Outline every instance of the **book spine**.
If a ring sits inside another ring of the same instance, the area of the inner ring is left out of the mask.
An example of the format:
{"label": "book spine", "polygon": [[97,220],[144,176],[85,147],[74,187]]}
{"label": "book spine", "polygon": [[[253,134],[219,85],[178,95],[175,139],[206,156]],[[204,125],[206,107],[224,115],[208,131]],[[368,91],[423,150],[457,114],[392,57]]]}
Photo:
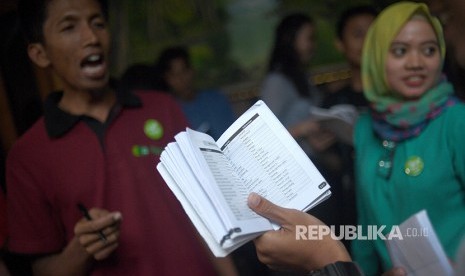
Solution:
{"label": "book spine", "polygon": [[241,228],[237,227],[235,228],[231,228],[228,232],[228,233],[223,236],[220,243],[220,246],[224,246],[222,245],[227,241],[225,240],[231,239],[231,236],[235,233],[239,233],[241,232]]}

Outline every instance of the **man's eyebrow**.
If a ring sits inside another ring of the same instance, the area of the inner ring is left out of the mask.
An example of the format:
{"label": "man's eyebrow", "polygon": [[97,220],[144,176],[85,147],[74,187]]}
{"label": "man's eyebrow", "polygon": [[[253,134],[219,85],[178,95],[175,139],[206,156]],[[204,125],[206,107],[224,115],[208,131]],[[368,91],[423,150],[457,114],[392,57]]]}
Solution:
{"label": "man's eyebrow", "polygon": [[[59,25],[66,22],[70,22],[77,21],[78,19],[78,17],[76,15],[72,14],[68,14],[63,17],[57,22],[57,25]],[[105,16],[101,13],[95,13],[91,15],[87,18],[90,18],[90,20],[95,20],[93,19],[101,18],[105,20]]]}
{"label": "man's eyebrow", "polygon": [[102,19],[106,21],[106,17],[101,13],[97,13],[93,14],[89,17],[91,21],[92,20],[97,19]]}
{"label": "man's eyebrow", "polygon": [[73,14],[69,14],[67,15],[66,15],[60,19],[57,23],[57,25],[59,25],[65,22],[71,21],[75,21],[77,20],[76,16],[72,15]]}

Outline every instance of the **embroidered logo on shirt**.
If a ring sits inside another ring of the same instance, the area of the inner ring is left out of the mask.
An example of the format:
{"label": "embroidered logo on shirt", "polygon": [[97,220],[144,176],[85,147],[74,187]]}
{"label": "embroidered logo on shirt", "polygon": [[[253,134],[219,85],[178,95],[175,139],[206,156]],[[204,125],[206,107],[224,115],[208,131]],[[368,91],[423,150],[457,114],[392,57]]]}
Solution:
{"label": "embroidered logo on shirt", "polygon": [[154,119],[149,119],[145,122],[144,127],[144,132],[148,138],[152,139],[153,140],[158,140],[162,138],[164,132],[163,127],[161,124],[161,123]]}
{"label": "embroidered logo on shirt", "polygon": [[416,176],[420,175],[424,168],[424,163],[421,157],[417,156],[412,156],[406,161],[405,165],[404,170],[407,175],[412,176]]}
{"label": "embroidered logo on shirt", "polygon": [[131,150],[133,155],[136,157],[140,157],[149,155],[150,154],[159,156],[163,150],[163,148],[161,148],[154,146],[138,145],[134,145]]}

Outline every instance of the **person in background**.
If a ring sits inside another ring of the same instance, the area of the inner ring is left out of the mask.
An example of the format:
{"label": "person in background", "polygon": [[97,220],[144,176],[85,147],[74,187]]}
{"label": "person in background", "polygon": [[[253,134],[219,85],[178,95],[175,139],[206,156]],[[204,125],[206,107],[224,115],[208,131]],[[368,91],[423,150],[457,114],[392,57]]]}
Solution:
{"label": "person in background", "polygon": [[[182,109],[189,122],[191,128],[208,134],[217,140],[221,135],[234,121],[236,117],[229,101],[220,90],[206,89],[196,90],[194,83],[195,73],[191,65],[190,55],[185,47],[169,47],[162,51],[155,66],[155,85],[156,89],[170,93],[175,98]],[[235,250],[231,255],[237,269],[240,274],[256,274],[265,275],[270,271],[257,260],[252,241]]]}
{"label": "person in background", "polygon": [[[455,90],[442,73],[442,67],[445,56],[445,44],[441,25],[435,17],[431,16],[425,4],[410,2],[399,2],[388,7],[380,14],[370,28],[365,41],[362,59],[362,78],[365,95],[370,103],[370,110],[359,118],[355,131],[355,139],[358,219],[361,226],[372,225],[385,226],[386,232],[422,209],[426,210],[441,243],[450,259],[454,260],[460,240],[465,232],[465,150],[463,139],[465,105],[453,96]],[[352,255],[368,276],[391,269],[391,262],[384,241],[378,240],[354,240],[352,244]]]}
{"label": "person in background", "polygon": [[[196,90],[194,84],[195,73],[191,65],[190,55],[185,47],[169,47],[162,51],[155,66],[155,87],[159,90],[168,92],[175,98],[182,109],[188,120],[191,128],[204,132],[212,136],[215,140],[219,138],[224,131],[233,123],[236,117],[229,101],[221,91],[209,89]],[[244,275],[253,274],[268,275],[269,269],[257,260],[252,241],[235,250],[231,255],[233,260],[239,273]]]}
{"label": "person in background", "polygon": [[465,41],[462,34],[464,20],[463,16],[465,15],[465,6],[463,1],[449,0],[439,1],[441,0],[430,0],[431,4],[438,2],[442,9],[438,15],[444,26],[444,31],[447,47],[448,45],[448,57],[446,65],[447,73],[455,87],[457,96],[463,100],[465,99],[465,67],[464,63],[465,55]]}
{"label": "person in background", "polygon": [[311,156],[316,152],[326,149],[333,141],[333,136],[319,129],[319,124],[310,118],[310,110],[312,106],[317,106],[321,100],[321,93],[309,80],[309,76],[306,69],[315,51],[315,25],[312,18],[304,14],[296,13],[284,17],[275,30],[275,40],[268,67],[268,71],[262,83],[260,90],[260,98],[264,101],[290,133],[300,144],[304,150]]}
{"label": "person in background", "polygon": [[149,65],[141,63],[137,63],[128,67],[122,75],[121,75],[118,86],[122,89],[131,90],[146,90],[153,91],[155,86],[154,79],[155,71],[153,67]]}
{"label": "person in background", "polygon": [[315,39],[316,27],[312,18],[302,13],[294,13],[286,16],[281,20],[275,30],[274,44],[269,60],[268,71],[261,85],[260,92],[260,97],[267,105],[307,154],[331,186],[333,192],[331,197],[323,203],[309,211],[328,224],[335,225],[340,225],[340,212],[336,203],[339,199],[340,194],[338,186],[333,186],[331,174],[326,171],[325,164],[320,161],[319,154],[325,150],[334,143],[335,139],[334,135],[323,129],[319,125],[311,115],[310,110],[319,104],[321,99],[321,92],[311,83],[306,69],[314,54],[315,48]]}
{"label": "person in background", "polygon": [[362,80],[361,75],[361,58],[363,45],[366,34],[371,24],[377,16],[378,12],[374,7],[366,5],[352,7],[344,11],[340,16],[336,25],[336,47],[344,56],[349,65],[350,75],[349,83],[335,92],[327,94],[323,102],[322,106],[327,108],[339,104],[350,104],[355,106],[360,112],[367,108],[368,102],[363,94]]}
{"label": "person in background", "polygon": [[190,59],[188,52],[184,47],[171,47],[162,51],[156,64],[156,71],[158,82],[157,89],[171,93],[176,98],[193,129],[206,133],[212,136],[215,140],[219,138],[224,131],[233,123],[236,117],[229,101],[220,91],[211,89],[197,90],[194,85],[194,71],[191,66]]}
{"label": "person in background", "polygon": [[451,47],[452,51],[452,55],[455,59],[459,66],[465,69],[465,38],[462,34],[463,27],[465,23],[465,2],[461,0],[443,0],[445,10],[443,16],[444,20],[445,36],[447,42]]}
{"label": "person in background", "polygon": [[159,93],[117,93],[117,89],[109,84],[110,38],[107,22],[107,6],[104,0],[23,0],[18,3],[21,26],[28,43],[27,53],[36,66],[52,69],[62,82],[62,91],[51,93],[45,103],[45,113],[15,144],[9,153],[6,166],[9,235],[8,250],[29,256],[34,275],[214,275],[218,272],[235,274],[230,259],[215,259],[203,244],[179,203],[154,169],[161,151],[174,135],[186,127],[187,122],[177,104],[169,96]]}
{"label": "person in background", "polygon": [[[366,34],[371,24],[377,16],[377,11],[374,7],[366,5],[352,7],[344,11],[340,16],[336,25],[336,31],[337,35],[336,44],[337,48],[343,53],[348,63],[351,75],[348,83],[340,89],[332,93],[326,93],[322,105],[323,108],[330,108],[339,105],[350,105],[355,107],[358,113],[364,112],[368,107],[368,102],[363,94],[361,74],[361,58],[363,45]],[[323,153],[328,161],[326,166],[333,178],[341,188],[343,196],[334,204],[338,204],[342,214],[342,224],[347,225],[355,225],[357,220],[356,216],[354,164],[354,154],[352,145],[338,141]],[[350,240],[344,240],[344,245],[350,249]]]}
{"label": "person in background", "polygon": [[451,53],[455,60],[462,69],[465,69],[465,38],[462,34],[463,27],[465,22],[465,2],[460,0],[444,0],[444,13],[442,17],[444,18],[445,37],[449,47],[451,46],[452,53]]}

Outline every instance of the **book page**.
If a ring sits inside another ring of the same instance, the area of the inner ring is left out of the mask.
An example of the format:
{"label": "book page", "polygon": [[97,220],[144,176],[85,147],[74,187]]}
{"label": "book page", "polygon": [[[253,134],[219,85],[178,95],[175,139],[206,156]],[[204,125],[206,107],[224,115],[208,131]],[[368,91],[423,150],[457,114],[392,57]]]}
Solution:
{"label": "book page", "polygon": [[162,162],[157,165],[157,170],[159,171],[165,181],[176,197],[180,202],[183,208],[190,219],[201,236],[205,241],[214,255],[218,257],[223,257],[227,255],[234,250],[233,249],[227,250],[221,247],[219,243],[211,233],[211,231],[206,224],[206,221],[202,220],[203,215],[197,213],[196,209],[188,198],[190,198],[182,190],[177,184],[166,168]]}
{"label": "book page", "polygon": [[[204,190],[202,186],[215,187],[215,185],[201,185],[186,158],[184,158],[178,143],[169,143],[162,153],[160,158],[161,162],[157,165],[157,169],[162,176],[166,183],[179,201],[199,233],[204,239],[214,255],[218,257],[224,257],[235,249],[259,235],[265,229],[269,229],[270,222],[254,214],[258,220],[263,222],[258,230],[252,234],[244,233],[233,241],[232,236],[225,240],[225,235],[229,232],[223,221],[224,215],[219,214],[219,208],[212,202],[211,198],[212,192],[218,192],[215,190]],[[248,207],[246,212],[253,213]],[[185,133],[180,135],[185,136]]]}
{"label": "book page", "polygon": [[386,240],[387,247],[394,266],[403,267],[408,275],[453,275],[453,270],[439,241],[425,210],[423,210],[408,219],[399,226],[400,231],[402,235],[402,239],[396,237]]}
{"label": "book page", "polygon": [[191,167],[195,171],[201,186],[219,214],[221,219],[225,223],[228,233],[227,238],[221,242],[224,247],[232,246],[237,241],[233,241],[236,236],[246,235],[261,232],[272,229],[271,223],[266,219],[253,212],[247,205],[248,190],[233,168],[231,164],[220,149],[209,135],[195,131],[187,128],[186,132],[176,135],[176,141],[179,145],[183,153],[185,153]]}
{"label": "book page", "polygon": [[[177,194],[176,196],[183,206],[187,204],[179,197],[183,195],[183,199],[189,195],[195,194],[195,197],[190,197],[190,201],[189,203],[196,214],[200,217],[207,217],[210,219],[204,222],[210,231],[210,235],[219,243],[227,230],[225,225],[218,210],[203,189],[185,158],[175,158],[183,155],[178,144],[176,143],[169,143],[168,145],[162,153],[160,159],[164,165],[163,168],[165,175],[161,174],[170,188],[174,192],[174,188],[179,189],[178,193],[182,193],[182,195]],[[170,174],[169,180],[174,180],[178,187],[172,187],[173,183],[169,183],[165,178],[166,173]],[[160,172],[160,168],[157,165],[157,168]]]}
{"label": "book page", "polygon": [[284,207],[307,211],[314,201],[316,201],[330,189],[329,185],[297,143],[275,116],[262,101],[260,101],[245,113],[218,139],[217,144],[232,163],[235,171],[244,182],[249,192],[256,192],[276,204]]}

